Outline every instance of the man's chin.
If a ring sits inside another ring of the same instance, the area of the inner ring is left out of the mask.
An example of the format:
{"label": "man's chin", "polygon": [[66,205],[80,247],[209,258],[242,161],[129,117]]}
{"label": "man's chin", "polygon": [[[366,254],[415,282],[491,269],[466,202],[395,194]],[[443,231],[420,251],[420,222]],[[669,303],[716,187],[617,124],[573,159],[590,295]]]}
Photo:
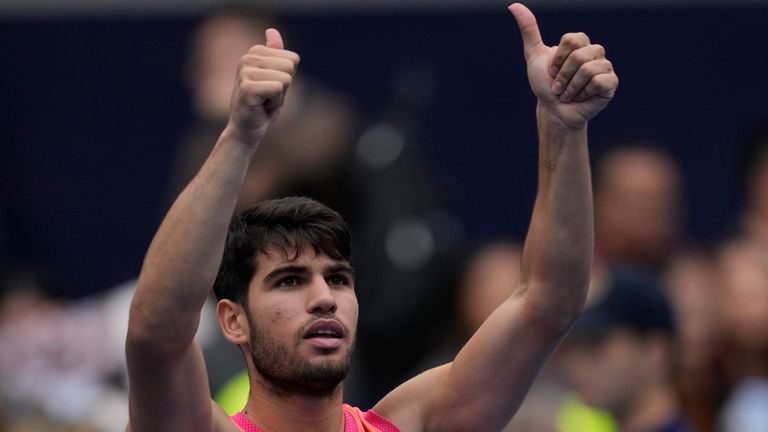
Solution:
{"label": "man's chin", "polygon": [[349,370],[349,363],[345,358],[333,359],[318,359],[316,358],[309,361],[297,383],[304,386],[306,395],[323,396],[329,396],[333,394],[346,377]]}

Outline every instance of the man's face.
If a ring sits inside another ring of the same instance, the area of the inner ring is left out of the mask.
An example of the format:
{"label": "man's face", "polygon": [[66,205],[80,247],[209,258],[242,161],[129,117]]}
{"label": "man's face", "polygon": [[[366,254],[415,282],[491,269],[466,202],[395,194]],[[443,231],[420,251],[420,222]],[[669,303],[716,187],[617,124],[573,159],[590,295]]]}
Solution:
{"label": "man's face", "polygon": [[676,166],[663,156],[643,150],[635,151],[628,150],[624,154],[614,155],[606,169],[603,181],[595,196],[596,215],[598,234],[601,244],[607,254],[618,255],[614,258],[641,260],[645,262],[661,261],[665,258],[664,254],[673,246],[679,234],[681,215],[681,182]]}
{"label": "man's face", "polygon": [[646,346],[641,339],[625,330],[614,330],[600,340],[589,344],[569,344],[564,353],[565,370],[576,391],[588,405],[615,413],[620,413],[632,404],[637,395],[652,378],[649,369]]}
{"label": "man's face", "polygon": [[358,309],[352,269],[346,261],[335,260],[324,254],[316,254],[312,248],[305,248],[294,258],[290,252],[287,257],[281,250],[272,249],[266,254],[258,254],[257,269],[249,287],[248,308],[251,335],[249,349],[255,367],[268,388],[282,395],[325,396],[332,394],[346,375],[349,368],[355,340]]}

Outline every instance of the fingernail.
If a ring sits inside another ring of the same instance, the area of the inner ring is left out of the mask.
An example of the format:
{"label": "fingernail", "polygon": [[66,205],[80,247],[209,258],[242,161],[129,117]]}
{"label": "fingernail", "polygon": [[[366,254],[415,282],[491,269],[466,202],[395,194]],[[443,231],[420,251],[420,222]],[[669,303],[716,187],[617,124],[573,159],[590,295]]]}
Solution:
{"label": "fingernail", "polygon": [[567,91],[565,91],[560,97],[560,101],[566,103],[567,103],[571,102],[572,98],[572,95]]}
{"label": "fingernail", "polygon": [[558,67],[553,65],[554,66],[551,66],[549,70],[549,74],[552,78],[556,77],[558,72],[559,72],[559,68]]}
{"label": "fingernail", "polygon": [[563,83],[558,80],[555,80],[552,85],[551,89],[554,95],[558,95],[562,94],[564,90],[564,86]]}

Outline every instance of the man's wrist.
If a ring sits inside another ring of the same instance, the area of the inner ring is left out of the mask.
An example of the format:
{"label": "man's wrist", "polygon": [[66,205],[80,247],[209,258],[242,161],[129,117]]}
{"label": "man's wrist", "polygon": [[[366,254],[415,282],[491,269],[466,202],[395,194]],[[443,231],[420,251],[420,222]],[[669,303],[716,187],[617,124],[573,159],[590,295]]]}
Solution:
{"label": "man's wrist", "polygon": [[549,110],[540,102],[538,102],[536,112],[537,122],[539,129],[545,129],[551,132],[557,132],[565,134],[581,134],[585,133],[587,129],[588,121],[574,122],[565,122]]}
{"label": "man's wrist", "polygon": [[248,137],[244,134],[235,126],[230,123],[229,122],[220,135],[219,141],[228,145],[237,146],[251,153],[258,147],[260,141],[260,137],[255,139],[251,137]]}

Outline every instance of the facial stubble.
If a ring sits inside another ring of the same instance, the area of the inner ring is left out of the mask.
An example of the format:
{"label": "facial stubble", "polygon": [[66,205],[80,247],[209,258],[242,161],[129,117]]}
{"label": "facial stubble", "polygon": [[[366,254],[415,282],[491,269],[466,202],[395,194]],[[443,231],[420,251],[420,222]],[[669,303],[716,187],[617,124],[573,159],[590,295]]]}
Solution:
{"label": "facial stubble", "polygon": [[303,341],[303,332],[298,332],[294,338],[295,343],[290,347],[254,325],[254,321],[249,316],[250,336],[250,355],[255,368],[264,380],[263,384],[272,392],[282,397],[299,396],[319,398],[332,396],[346,376],[350,368],[352,354],[354,350],[354,341],[340,360],[325,359],[313,362],[299,354],[300,345]]}

